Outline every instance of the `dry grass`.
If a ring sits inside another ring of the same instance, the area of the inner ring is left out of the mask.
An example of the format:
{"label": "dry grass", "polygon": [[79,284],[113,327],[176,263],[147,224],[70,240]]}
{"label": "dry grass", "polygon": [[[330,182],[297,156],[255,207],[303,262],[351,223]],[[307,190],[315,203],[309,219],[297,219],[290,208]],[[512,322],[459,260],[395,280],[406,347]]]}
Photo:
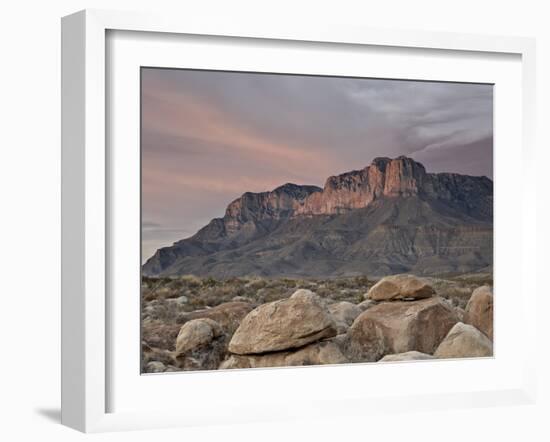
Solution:
{"label": "dry grass", "polygon": [[449,300],[454,306],[464,309],[473,291],[476,288],[483,285],[493,285],[493,279],[492,274],[481,273],[477,274],[468,274],[444,278],[427,278],[432,286],[436,291],[438,295]]}
{"label": "dry grass", "polygon": [[[374,282],[365,277],[357,277],[322,280],[310,280],[283,278],[276,279],[250,278],[233,278],[226,280],[217,280],[211,277],[201,278],[188,275],[176,278],[143,278],[142,287],[143,314],[152,319],[163,319],[169,322],[173,321],[180,311],[192,311],[212,307],[232,300],[237,297],[249,300],[254,303],[265,303],[289,297],[295,290],[302,288],[309,289],[316,292],[320,296],[328,300],[341,301],[360,302],[362,296]],[[188,301],[181,304],[176,300],[184,295]]]}

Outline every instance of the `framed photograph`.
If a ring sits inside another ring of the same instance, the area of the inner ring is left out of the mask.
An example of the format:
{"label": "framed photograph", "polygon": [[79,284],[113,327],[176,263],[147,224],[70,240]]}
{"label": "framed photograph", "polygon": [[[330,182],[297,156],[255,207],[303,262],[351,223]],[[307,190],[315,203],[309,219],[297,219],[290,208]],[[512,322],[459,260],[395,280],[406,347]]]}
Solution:
{"label": "framed photograph", "polygon": [[533,402],[534,392],[534,288],[526,259],[535,246],[533,195],[512,177],[527,174],[533,159],[534,41],[521,38],[307,26],[224,24],[104,11],[85,11],[63,18],[62,347],[62,423],[85,432],[359,414],[415,408],[435,409]]}

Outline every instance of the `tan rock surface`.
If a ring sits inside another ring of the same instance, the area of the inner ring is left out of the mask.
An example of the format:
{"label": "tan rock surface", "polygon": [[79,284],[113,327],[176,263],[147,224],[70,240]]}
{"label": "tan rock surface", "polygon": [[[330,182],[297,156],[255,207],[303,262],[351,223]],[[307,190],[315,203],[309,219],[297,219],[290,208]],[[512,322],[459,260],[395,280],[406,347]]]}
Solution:
{"label": "tan rock surface", "polygon": [[459,322],[450,330],[448,334],[439,346],[433,356],[441,359],[456,358],[479,357],[488,357],[493,355],[493,346],[491,341],[483,333],[473,326]]}
{"label": "tan rock surface", "polygon": [[275,367],[290,366],[297,366],[346,363],[348,361],[342,353],[337,345],[330,341],[324,341],[315,343],[294,351],[289,351],[270,353],[263,355],[232,355],[220,365],[219,369],[244,368]]}
{"label": "tan rock surface", "polygon": [[336,335],[336,325],[321,301],[317,296],[302,289],[299,294],[296,294],[289,298],[261,305],[249,313],[242,321],[229,343],[229,352],[237,354],[253,354],[286,350],[301,347],[307,344]]}
{"label": "tan rock surface", "polygon": [[207,318],[191,320],[182,326],[176,340],[176,346],[175,355],[176,357],[189,352],[208,345],[216,338],[222,335],[222,327],[216,322]]}
{"label": "tan rock surface", "polygon": [[489,339],[493,340],[493,293],[490,286],[485,285],[477,288],[473,293],[465,309],[464,322],[474,326],[486,335]]}
{"label": "tan rock surface", "polygon": [[432,354],[451,328],[459,321],[456,314],[449,304],[439,297],[435,297],[424,300],[384,302],[370,308],[358,316],[348,331],[343,342],[344,353],[350,360],[370,362],[377,361],[384,355],[408,352],[414,350],[428,354]]}
{"label": "tan rock surface", "polygon": [[222,327],[216,322],[208,318],[201,318],[192,320],[183,325],[176,340],[176,350],[174,353],[176,364],[181,370],[213,370],[217,368],[225,355],[227,343],[227,337],[224,333]]}
{"label": "tan rock surface", "polygon": [[435,295],[435,291],[424,279],[411,275],[404,274],[400,275],[392,275],[383,278],[370,289],[367,294],[367,298],[371,300],[378,301],[408,300],[429,298]]}

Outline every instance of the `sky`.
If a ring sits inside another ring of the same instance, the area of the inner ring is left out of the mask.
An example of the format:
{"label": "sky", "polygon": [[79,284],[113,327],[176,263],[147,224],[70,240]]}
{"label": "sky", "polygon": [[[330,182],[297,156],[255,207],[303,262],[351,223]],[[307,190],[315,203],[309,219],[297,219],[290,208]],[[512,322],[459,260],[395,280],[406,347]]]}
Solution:
{"label": "sky", "polygon": [[245,192],[267,191],[286,183],[323,185],[327,177],[368,166],[375,157],[407,155],[422,163],[429,172],[452,172],[492,178],[493,114],[493,89],[492,85],[476,84],[311,76],[149,68],[142,68],[141,93],[142,112],[141,129],[142,169],[142,262],[160,248],[192,235],[213,218],[223,216],[227,205]]}

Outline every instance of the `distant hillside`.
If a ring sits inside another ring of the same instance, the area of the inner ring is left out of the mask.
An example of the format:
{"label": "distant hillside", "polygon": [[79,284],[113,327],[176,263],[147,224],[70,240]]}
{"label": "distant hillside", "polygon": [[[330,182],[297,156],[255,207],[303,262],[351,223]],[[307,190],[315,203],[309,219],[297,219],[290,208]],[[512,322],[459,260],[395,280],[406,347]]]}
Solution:
{"label": "distant hillside", "polygon": [[250,275],[270,276],[329,277],[361,275],[381,275],[406,272],[421,274],[458,273],[492,269],[493,229],[493,182],[488,178],[446,173],[427,173],[423,165],[407,157],[377,158],[368,167],[328,178],[323,188],[288,183],[269,192],[255,193],[248,192],[229,204],[224,217],[214,219],[193,236],[158,250],[143,266],[143,274],[149,276],[192,274],[222,278]]}

